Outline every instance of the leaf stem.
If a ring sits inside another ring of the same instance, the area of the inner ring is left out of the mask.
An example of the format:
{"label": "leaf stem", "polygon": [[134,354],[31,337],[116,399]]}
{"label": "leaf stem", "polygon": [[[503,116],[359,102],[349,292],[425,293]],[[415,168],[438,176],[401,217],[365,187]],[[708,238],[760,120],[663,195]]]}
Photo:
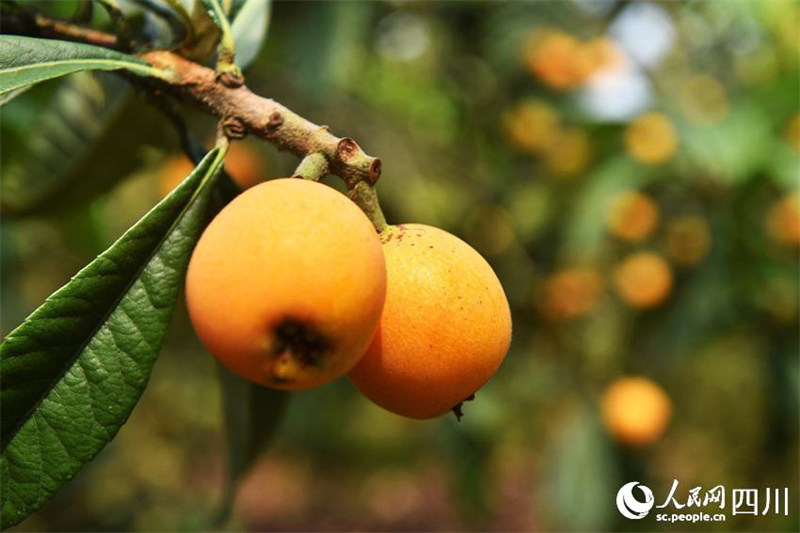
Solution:
{"label": "leaf stem", "polygon": [[209,14],[220,30],[221,34],[217,50],[217,61],[215,69],[218,77],[228,86],[237,87],[243,84],[243,76],[241,70],[235,62],[235,42],[229,20],[224,8],[219,0],[202,0],[209,11]]}

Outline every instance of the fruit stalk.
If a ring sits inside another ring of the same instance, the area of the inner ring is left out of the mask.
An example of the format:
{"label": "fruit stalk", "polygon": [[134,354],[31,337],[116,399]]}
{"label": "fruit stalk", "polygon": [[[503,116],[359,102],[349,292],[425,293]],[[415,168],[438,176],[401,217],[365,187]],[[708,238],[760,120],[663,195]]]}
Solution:
{"label": "fruit stalk", "polygon": [[314,181],[320,181],[328,172],[328,162],[324,155],[319,153],[310,153],[303,158],[294,173],[294,177],[297,177]]}

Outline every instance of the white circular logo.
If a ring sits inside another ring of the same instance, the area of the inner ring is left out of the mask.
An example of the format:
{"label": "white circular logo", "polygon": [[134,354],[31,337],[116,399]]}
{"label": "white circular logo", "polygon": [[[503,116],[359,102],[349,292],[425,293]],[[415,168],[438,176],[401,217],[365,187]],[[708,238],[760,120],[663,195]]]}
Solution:
{"label": "white circular logo", "polygon": [[[617,493],[616,502],[619,512],[627,518],[636,520],[644,518],[648,513],[654,504],[654,497],[652,491],[647,487],[635,481],[623,485]],[[634,495],[634,489],[637,485],[644,497],[644,501],[639,501]]]}

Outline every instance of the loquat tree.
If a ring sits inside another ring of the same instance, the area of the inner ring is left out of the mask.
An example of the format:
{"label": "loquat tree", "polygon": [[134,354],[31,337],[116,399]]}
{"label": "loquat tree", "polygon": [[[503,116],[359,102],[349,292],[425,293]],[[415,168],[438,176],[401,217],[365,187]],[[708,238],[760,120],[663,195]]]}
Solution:
{"label": "loquat tree", "polygon": [[[145,388],[164,339],[188,269],[186,292],[191,319],[202,342],[232,373],[222,374],[229,437],[229,487],[246,467],[261,441],[272,432],[283,412],[289,391],[319,385],[348,373],[365,394],[388,409],[414,418],[431,418],[452,410],[461,417],[461,404],[482,387],[502,362],[510,342],[511,324],[508,302],[491,268],[471,247],[441,230],[419,225],[387,226],[374,187],[381,174],[381,159],[368,155],[352,138],[336,136],[277,102],[249,91],[242,71],[256,55],[268,27],[270,4],[264,0],[198,0],[190,13],[179,0],[137,2],[135,18],[114,0],[87,1],[87,7],[106,10],[114,32],[104,32],[80,22],[49,18],[31,6],[3,1],[0,43],[0,91],[3,106],[38,83],[86,71],[110,71],[115,75],[113,92],[134,91],[140,95],[135,114],[153,106],[171,121],[191,166],[174,165],[186,175],[169,187],[154,207],[46,301],[4,339],[0,349],[2,528],[16,525],[42,506],[113,438],[130,415]],[[259,177],[233,181],[224,170],[230,146],[248,135],[259,138],[301,158],[291,178],[252,185]],[[12,174],[3,177],[3,216],[23,214],[57,202],[67,194],[91,195],[100,192],[52,173],[32,184]],[[96,99],[97,80],[72,76],[67,88],[88,110],[82,133],[96,135],[105,107]],[[193,107],[217,118],[217,136],[209,150],[188,127],[180,104]],[[165,36],[144,31],[136,16],[161,20]],[[348,195],[319,183],[329,173],[343,179]],[[459,312],[447,312],[446,302],[463,300]],[[415,343],[431,352],[414,361]],[[431,366],[432,351],[448,356]],[[425,274],[409,275],[410,260]],[[426,313],[438,311],[434,325]],[[370,359],[356,367],[366,352]],[[329,265],[323,276],[319,264]]]}

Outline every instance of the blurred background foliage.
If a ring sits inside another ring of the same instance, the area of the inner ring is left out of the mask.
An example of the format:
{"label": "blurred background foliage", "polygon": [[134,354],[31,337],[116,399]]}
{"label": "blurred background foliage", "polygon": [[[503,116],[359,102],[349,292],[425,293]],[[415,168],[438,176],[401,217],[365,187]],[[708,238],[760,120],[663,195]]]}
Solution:
{"label": "blurred background foliage", "polygon": [[[792,514],[736,517],[694,529],[798,530],[798,247],[800,243],[800,109],[799,104],[800,4],[788,1],[698,2],[275,2],[265,47],[247,71],[247,85],[342,135],[352,136],[385,164],[379,190],[390,223],[419,222],[443,227],[470,242],[492,263],[504,285],[514,312],[514,345],[498,374],[465,409],[466,418],[415,422],[384,412],[359,396],[346,379],[295,395],[271,445],[242,480],[229,521],[215,525],[225,468],[224,427],[216,365],[194,337],[184,308],[180,308],[143,400],[115,441],[48,505],[15,530],[374,530],[552,530],[675,529],[655,522],[627,523],[616,511],[613,499],[622,483],[638,479],[662,498],[678,478],[679,497],[692,487],[790,487]],[[0,227],[2,330],[5,334],[164,195],[188,170],[171,126],[153,107],[111,75],[80,75],[32,89],[2,109],[3,220]],[[227,168],[243,186],[292,173],[298,161],[259,141],[236,144]],[[192,129],[205,141],[213,137],[214,121],[186,108]],[[79,2],[39,2],[38,7],[56,17],[80,14]],[[60,189],[47,185],[57,175],[69,175]],[[97,26],[109,25],[101,10],[94,11]]]}

